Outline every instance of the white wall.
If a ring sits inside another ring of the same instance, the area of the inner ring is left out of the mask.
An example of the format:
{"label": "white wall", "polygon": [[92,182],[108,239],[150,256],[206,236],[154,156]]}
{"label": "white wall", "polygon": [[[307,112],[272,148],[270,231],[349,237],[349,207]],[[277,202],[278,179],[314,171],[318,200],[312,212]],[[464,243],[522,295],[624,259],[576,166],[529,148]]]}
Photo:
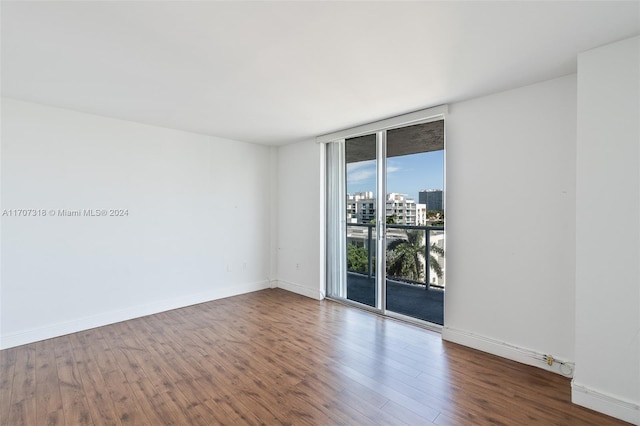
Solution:
{"label": "white wall", "polygon": [[[523,362],[547,368],[539,358],[548,353],[561,360],[574,361],[575,240],[575,192],[576,76],[572,75],[521,88],[451,105],[446,123],[446,232],[447,292],[443,338]],[[558,364],[551,369],[558,371]]]}
{"label": "white wall", "polygon": [[324,237],[322,233],[323,208],[322,197],[324,166],[323,145],[316,143],[314,139],[278,148],[278,245],[278,287],[321,300],[325,295],[324,265],[321,261]]}
{"label": "white wall", "polygon": [[578,403],[640,425],[640,138],[640,38],[637,37],[582,53],[578,59],[577,219],[576,281],[576,371],[573,383],[573,401]]}
{"label": "white wall", "polygon": [[1,242],[1,347],[8,347],[150,313],[267,287],[270,270],[269,253],[271,202],[275,188],[270,187],[271,158],[268,147],[254,145],[90,115],[2,98],[2,209],[129,209],[128,217],[2,217]]}

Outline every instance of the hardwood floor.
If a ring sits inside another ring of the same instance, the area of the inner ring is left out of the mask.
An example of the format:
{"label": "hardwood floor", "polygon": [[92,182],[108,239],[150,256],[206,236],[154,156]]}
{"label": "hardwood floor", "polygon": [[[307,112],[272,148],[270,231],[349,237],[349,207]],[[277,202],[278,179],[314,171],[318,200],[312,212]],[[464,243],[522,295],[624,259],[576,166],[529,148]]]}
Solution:
{"label": "hardwood floor", "polygon": [[228,298],[0,351],[0,425],[34,425],[131,424],[135,425],[290,424],[329,425],[338,424],[423,425],[606,425],[625,424],[607,416],[570,404],[569,379],[444,341],[436,333],[329,301],[320,302],[277,289]]}

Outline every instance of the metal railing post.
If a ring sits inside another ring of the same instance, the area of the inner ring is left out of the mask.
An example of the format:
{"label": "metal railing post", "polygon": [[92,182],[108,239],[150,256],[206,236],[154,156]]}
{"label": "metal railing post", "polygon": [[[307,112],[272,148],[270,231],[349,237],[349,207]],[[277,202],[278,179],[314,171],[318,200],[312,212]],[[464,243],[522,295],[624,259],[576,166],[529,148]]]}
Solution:
{"label": "metal railing post", "polygon": [[371,278],[372,276],[373,257],[372,254],[372,226],[367,226],[368,232],[368,263],[368,277]]}
{"label": "metal railing post", "polygon": [[425,289],[428,291],[430,288],[430,230],[425,228],[425,269],[426,267],[425,274]]}

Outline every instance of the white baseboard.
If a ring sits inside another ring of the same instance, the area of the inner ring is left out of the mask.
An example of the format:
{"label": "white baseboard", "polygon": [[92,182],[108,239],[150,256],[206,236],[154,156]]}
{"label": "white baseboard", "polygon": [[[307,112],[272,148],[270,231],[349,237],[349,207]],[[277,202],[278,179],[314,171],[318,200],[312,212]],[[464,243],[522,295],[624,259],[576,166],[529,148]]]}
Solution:
{"label": "white baseboard", "polygon": [[217,288],[206,292],[179,297],[174,299],[158,301],[125,309],[106,312],[70,321],[67,321],[0,336],[0,349],[4,349],[31,343],[76,332],[82,331],[131,319],[179,308],[260,290],[268,289],[270,285],[269,281],[257,282]]}
{"label": "white baseboard", "polygon": [[325,295],[318,289],[311,289],[305,286],[283,280],[277,280],[277,287],[282,289],[302,295],[317,300],[323,300]]}
{"label": "white baseboard", "polygon": [[571,385],[572,391],[572,401],[573,403],[608,415],[636,425],[640,425],[640,405],[625,401],[620,399],[592,389],[578,383],[574,380]]}
{"label": "white baseboard", "polygon": [[564,366],[558,363],[554,363],[550,366],[543,360],[544,354],[525,348],[520,347],[466,331],[444,327],[442,330],[442,338],[444,340],[456,343],[505,358],[525,364],[537,367],[568,377],[573,377],[574,363],[565,360],[557,359],[557,361],[564,363]]}

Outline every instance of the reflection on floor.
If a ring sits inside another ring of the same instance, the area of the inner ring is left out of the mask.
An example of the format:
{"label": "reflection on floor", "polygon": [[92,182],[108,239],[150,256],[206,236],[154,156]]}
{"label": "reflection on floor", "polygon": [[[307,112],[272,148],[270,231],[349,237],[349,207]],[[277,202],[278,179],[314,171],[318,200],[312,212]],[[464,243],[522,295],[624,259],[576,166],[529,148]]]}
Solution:
{"label": "reflection on floor", "polygon": [[[444,290],[431,288],[428,291],[422,286],[387,280],[387,310],[416,318],[437,324],[443,325],[444,297]],[[347,273],[347,299],[355,301],[371,306],[375,306],[375,278],[370,278],[365,275],[353,273]]]}

